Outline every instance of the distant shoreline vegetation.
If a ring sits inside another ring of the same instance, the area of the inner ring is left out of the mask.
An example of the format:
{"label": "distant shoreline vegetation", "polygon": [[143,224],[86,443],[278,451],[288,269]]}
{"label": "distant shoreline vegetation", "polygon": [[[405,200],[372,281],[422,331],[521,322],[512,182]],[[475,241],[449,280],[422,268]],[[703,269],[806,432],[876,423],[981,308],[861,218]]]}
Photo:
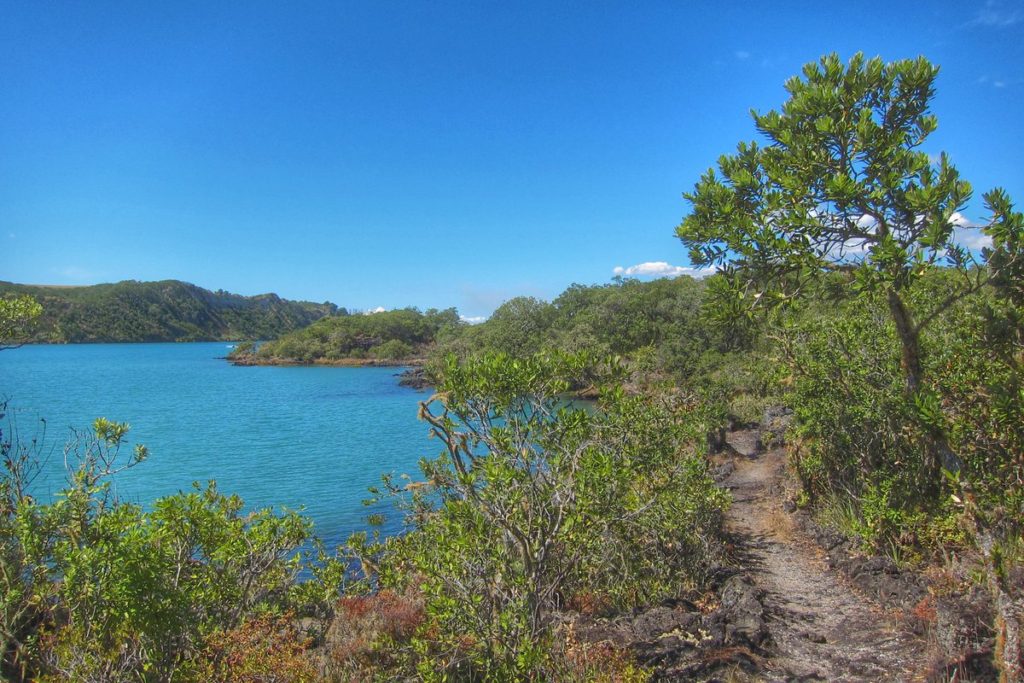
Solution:
{"label": "distant shoreline vegetation", "polygon": [[43,308],[31,335],[22,341],[29,343],[101,343],[146,342],[232,341],[246,339],[270,339],[307,326],[317,320],[344,311],[331,302],[318,303],[286,300],[272,293],[250,296],[244,296],[220,290],[212,291],[178,280],[166,280],[154,282],[124,281],[116,283],[76,287],[28,285],[0,281],[0,297],[31,295]]}
{"label": "distant shoreline vegetation", "polygon": [[237,348],[245,345],[240,344],[226,356],[226,360],[237,366],[313,366],[346,367],[418,367],[427,363],[425,358],[394,359],[364,358],[344,358],[334,359],[320,358],[308,361],[286,358],[262,357],[257,353],[251,351],[238,353]]}
{"label": "distant shoreline vegetation", "polygon": [[[684,277],[646,281],[619,278],[608,284],[587,286],[574,283],[550,303],[530,297],[516,297],[504,303],[483,323],[471,325],[460,319],[455,309],[421,311],[411,308],[366,314],[342,314],[325,318],[303,329],[266,342],[240,342],[226,358],[237,365],[413,366],[402,374],[401,384],[419,389],[434,386],[443,376],[442,368],[448,356],[465,359],[487,353],[501,353],[511,359],[525,359],[539,353],[587,353],[597,357],[614,356],[623,360],[642,381],[666,381],[674,377],[700,385],[717,384],[715,370],[728,357],[733,381],[743,382],[744,372],[738,372],[736,356],[743,356],[752,341],[751,335],[733,325],[722,329],[708,324],[701,315],[710,282]],[[571,387],[572,396],[593,398],[596,392],[590,382]],[[754,406],[740,412],[753,415]]]}
{"label": "distant shoreline vegetation", "polygon": [[318,320],[306,328],[286,334],[275,340],[263,342],[243,342],[237,345],[228,356],[228,360],[238,365],[280,365],[391,366],[422,365],[435,342],[442,333],[450,333],[463,324],[455,308],[442,310],[432,309],[422,312],[414,307],[366,314],[350,314],[343,309],[338,314]]}

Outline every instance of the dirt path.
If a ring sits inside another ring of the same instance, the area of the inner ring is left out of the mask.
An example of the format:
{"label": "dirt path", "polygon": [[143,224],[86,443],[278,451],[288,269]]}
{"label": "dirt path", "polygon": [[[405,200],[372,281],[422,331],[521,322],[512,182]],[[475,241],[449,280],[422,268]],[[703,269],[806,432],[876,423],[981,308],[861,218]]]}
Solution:
{"label": "dirt path", "polygon": [[764,673],[771,681],[919,681],[914,672],[921,667],[923,644],[899,625],[882,607],[856,591],[845,579],[826,565],[824,551],[793,524],[791,516],[782,510],[785,451],[780,448],[758,453],[756,431],[733,432],[727,440],[735,452],[732,458],[735,468],[723,484],[732,491],[734,501],[726,525],[735,539],[741,562],[757,586],[765,591],[764,599],[773,646]]}

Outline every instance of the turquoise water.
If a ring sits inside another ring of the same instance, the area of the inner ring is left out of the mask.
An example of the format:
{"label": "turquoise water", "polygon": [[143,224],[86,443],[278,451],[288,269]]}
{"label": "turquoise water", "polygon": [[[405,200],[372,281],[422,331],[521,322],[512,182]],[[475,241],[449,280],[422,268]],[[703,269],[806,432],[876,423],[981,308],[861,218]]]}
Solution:
{"label": "turquoise water", "polygon": [[425,424],[417,420],[417,406],[428,394],[397,386],[397,368],[235,367],[220,358],[230,350],[225,343],[111,344],[24,347],[0,352],[0,397],[9,399],[8,411],[23,439],[37,434],[41,417],[46,421],[45,441],[51,452],[45,469],[33,487],[44,497],[61,488],[64,475],[63,448],[72,428],[87,430],[95,417],[131,423],[130,441],[146,444],[151,458],[116,479],[118,496],[145,505],[162,496],[189,489],[194,481],[216,480],[221,492],[240,494],[249,509],[273,505],[300,508],[315,521],[316,533],[333,545],[365,525],[367,488],[379,483],[382,472],[418,474],[417,460],[437,453],[436,442],[427,442]]}

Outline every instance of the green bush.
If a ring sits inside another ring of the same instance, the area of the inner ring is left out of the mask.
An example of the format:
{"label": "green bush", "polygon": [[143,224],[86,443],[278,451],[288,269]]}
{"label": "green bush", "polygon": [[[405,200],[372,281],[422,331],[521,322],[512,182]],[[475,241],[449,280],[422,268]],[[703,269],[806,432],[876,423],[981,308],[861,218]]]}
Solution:
{"label": "green bush", "polygon": [[389,490],[408,499],[411,532],[375,549],[380,585],[405,591],[412,580],[424,597],[425,621],[407,645],[407,667],[426,679],[461,678],[503,680],[553,674],[558,665],[552,630],[557,609],[588,604],[593,610],[628,608],[673,595],[698,583],[718,552],[718,531],[727,496],[711,481],[701,450],[708,421],[696,402],[625,395],[621,390],[606,390],[596,410],[567,404],[561,396],[580,374],[598,367],[615,375],[615,366],[588,357],[555,355],[515,359],[498,353],[459,363],[449,358],[437,396],[422,405],[421,416],[444,447],[439,459],[422,462],[425,486],[408,486],[388,479]]}
{"label": "green bush", "polygon": [[278,515],[267,509],[243,515],[241,499],[219,493],[214,484],[158,500],[150,513],[117,499],[110,485],[112,475],[143,462],[148,452],[139,445],[127,456],[121,452],[128,426],[98,418],[91,434],[80,435],[65,452],[73,466],[67,486],[51,503],[36,502],[25,490],[34,470],[32,447],[0,437],[4,466],[0,483],[0,638],[3,673],[7,680],[134,681],[186,680],[210,633],[235,629],[251,616],[286,606],[299,566],[298,548],[309,538],[310,522],[293,512]]}
{"label": "green bush", "polygon": [[793,374],[792,386],[787,398],[795,413],[797,435],[803,440],[805,449],[797,463],[801,475],[813,494],[834,490],[845,490],[858,497],[870,485],[895,476],[892,494],[901,500],[911,500],[919,487],[922,463],[914,431],[907,426],[913,422],[903,389],[898,347],[892,325],[882,309],[861,304],[843,306],[835,315],[810,316],[788,330],[789,342],[787,349]]}
{"label": "green bush", "polygon": [[[1024,518],[1024,469],[1024,397],[1020,358],[1021,327],[1016,325],[1017,309],[990,289],[957,304],[935,319],[921,338],[923,366],[928,380],[913,396],[906,394],[894,332],[881,303],[866,301],[837,305],[831,313],[815,310],[785,330],[785,348],[794,374],[787,398],[796,412],[796,432],[801,440],[793,458],[807,494],[822,496],[832,508],[847,498],[858,518],[846,528],[878,548],[894,540],[934,551],[946,544],[967,542],[962,527],[957,529],[956,517],[968,513],[983,525],[999,526],[1011,536],[1020,535],[1020,519]],[[934,433],[941,433],[950,446],[946,482],[941,496],[928,486],[927,450],[934,442]],[[912,292],[911,305],[947,296],[950,273],[939,272],[922,280]]]}

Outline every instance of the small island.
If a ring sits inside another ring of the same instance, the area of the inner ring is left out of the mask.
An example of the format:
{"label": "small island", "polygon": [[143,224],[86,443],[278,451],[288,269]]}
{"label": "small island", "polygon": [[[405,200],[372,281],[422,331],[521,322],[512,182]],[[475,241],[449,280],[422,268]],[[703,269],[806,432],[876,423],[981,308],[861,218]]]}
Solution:
{"label": "small island", "polygon": [[339,314],[319,320],[306,328],[286,334],[275,340],[264,342],[247,341],[237,344],[226,359],[236,365],[321,365],[344,366],[393,366],[422,365],[430,349],[441,336],[463,325],[455,309],[418,311],[415,307],[389,311],[351,314],[342,309]]}

